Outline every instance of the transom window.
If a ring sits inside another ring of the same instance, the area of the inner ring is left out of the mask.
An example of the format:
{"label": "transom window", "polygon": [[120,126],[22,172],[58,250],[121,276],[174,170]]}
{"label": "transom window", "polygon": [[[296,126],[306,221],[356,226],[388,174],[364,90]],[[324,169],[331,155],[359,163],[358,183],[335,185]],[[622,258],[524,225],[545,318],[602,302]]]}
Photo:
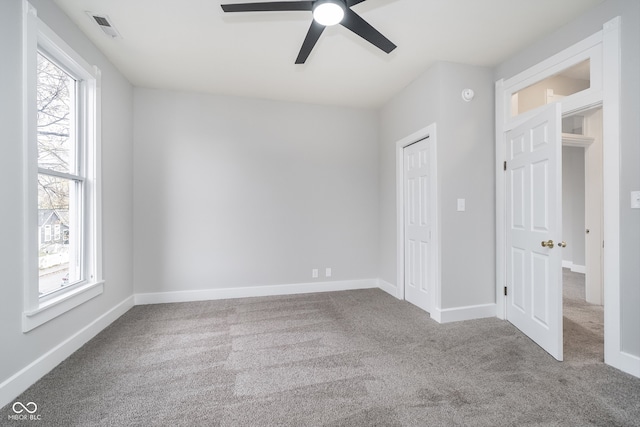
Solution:
{"label": "transom window", "polygon": [[560,100],[565,97],[584,91],[591,87],[591,81],[590,58],[563,70],[558,73],[548,77],[532,85],[520,90],[512,95],[511,115],[515,117],[520,114],[525,113],[541,106]]}

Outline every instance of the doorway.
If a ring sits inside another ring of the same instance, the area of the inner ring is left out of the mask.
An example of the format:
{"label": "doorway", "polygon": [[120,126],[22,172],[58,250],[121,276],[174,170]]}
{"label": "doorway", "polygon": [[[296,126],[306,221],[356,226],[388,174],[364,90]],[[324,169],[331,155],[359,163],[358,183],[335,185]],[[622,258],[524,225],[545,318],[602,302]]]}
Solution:
{"label": "doorway", "polygon": [[430,279],[431,268],[430,263],[432,250],[430,237],[432,224],[430,210],[431,198],[430,179],[431,175],[430,171],[429,138],[427,137],[403,148],[404,213],[404,278],[405,300],[429,312],[430,308],[430,294],[431,290]]}
{"label": "doorway", "polygon": [[563,266],[575,273],[585,273],[585,297],[587,302],[603,306],[604,296],[603,262],[604,258],[603,219],[603,200],[602,107],[598,107],[564,116],[562,125],[563,165],[563,220],[565,236],[572,243],[563,254]]}
{"label": "doorway", "polygon": [[396,142],[397,246],[397,280],[396,297],[410,302],[428,312],[433,320],[441,322],[440,311],[439,226],[437,172],[437,147],[436,124],[434,123]]}
{"label": "doorway", "polygon": [[604,282],[602,272],[603,253],[602,224],[602,107],[566,114],[562,120],[562,186],[563,200],[562,205],[563,237],[568,245],[562,250],[563,314],[563,338],[565,358],[570,360],[593,361],[604,361],[604,321],[603,298]]}
{"label": "doorway", "polygon": [[[501,166],[507,158],[507,133],[539,115],[546,107],[542,106],[520,114],[513,114],[513,95],[543,80],[559,74],[589,58],[590,76],[590,87],[563,97],[544,97],[560,107],[563,115],[601,105],[603,115],[603,239],[606,243],[603,265],[604,289],[605,363],[629,373],[637,372],[637,359],[621,350],[621,320],[619,251],[620,233],[620,171],[619,166],[620,144],[619,112],[620,78],[620,18],[618,17],[604,24],[602,30],[515,76],[509,79],[496,81],[496,162],[500,166],[496,173],[496,214],[497,218],[496,237],[496,294],[497,316],[506,320],[509,298],[504,293],[504,287],[508,286],[507,258],[510,249],[507,243],[508,225],[508,213],[506,183],[507,175]],[[559,321],[553,325],[562,324],[562,310],[554,310],[552,316],[559,316]],[[557,272],[553,270],[553,275],[562,275],[560,261]],[[562,304],[560,293],[553,289],[559,298],[557,306]]]}

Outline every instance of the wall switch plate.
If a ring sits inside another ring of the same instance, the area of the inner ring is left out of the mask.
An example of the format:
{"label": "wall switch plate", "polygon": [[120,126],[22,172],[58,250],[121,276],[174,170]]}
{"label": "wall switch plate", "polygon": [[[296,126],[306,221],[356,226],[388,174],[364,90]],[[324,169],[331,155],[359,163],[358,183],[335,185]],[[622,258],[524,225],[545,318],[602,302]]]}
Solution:
{"label": "wall switch plate", "polygon": [[312,278],[318,278],[319,276],[319,274],[318,269],[312,269]]}
{"label": "wall switch plate", "polygon": [[640,209],[640,191],[632,191],[631,194],[631,208],[634,209]]}
{"label": "wall switch plate", "polygon": [[327,277],[331,277],[332,275],[332,269],[330,268],[326,268],[325,272],[325,276]]}
{"label": "wall switch plate", "polygon": [[466,203],[465,199],[457,199],[457,211],[461,212],[465,211],[466,207]]}

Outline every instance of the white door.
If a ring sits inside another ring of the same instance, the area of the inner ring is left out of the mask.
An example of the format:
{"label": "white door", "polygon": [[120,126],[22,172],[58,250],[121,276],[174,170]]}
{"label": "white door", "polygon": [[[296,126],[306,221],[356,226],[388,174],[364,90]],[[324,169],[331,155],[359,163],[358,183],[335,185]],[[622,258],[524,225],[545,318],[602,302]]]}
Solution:
{"label": "white door", "polygon": [[430,150],[428,137],[404,148],[404,261],[404,279],[405,299],[426,311],[430,312],[430,280],[431,272],[429,262],[431,255],[430,233],[431,221],[429,213],[430,209]]}
{"label": "white door", "polygon": [[562,193],[562,175],[561,105],[553,104],[525,123],[507,133],[506,144],[507,163],[506,170],[506,200],[507,296],[506,308],[508,320],[559,361],[563,359],[562,312],[562,247]]}

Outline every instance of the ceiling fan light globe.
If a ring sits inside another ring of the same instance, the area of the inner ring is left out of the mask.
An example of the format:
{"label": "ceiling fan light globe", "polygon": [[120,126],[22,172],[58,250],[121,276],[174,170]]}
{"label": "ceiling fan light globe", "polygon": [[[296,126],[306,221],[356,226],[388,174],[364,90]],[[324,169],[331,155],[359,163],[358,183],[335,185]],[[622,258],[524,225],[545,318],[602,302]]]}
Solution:
{"label": "ceiling fan light globe", "polygon": [[344,17],[345,12],[344,7],[341,3],[330,1],[320,3],[319,1],[316,5],[313,10],[313,17],[316,22],[322,25],[327,26],[332,26],[340,23]]}

